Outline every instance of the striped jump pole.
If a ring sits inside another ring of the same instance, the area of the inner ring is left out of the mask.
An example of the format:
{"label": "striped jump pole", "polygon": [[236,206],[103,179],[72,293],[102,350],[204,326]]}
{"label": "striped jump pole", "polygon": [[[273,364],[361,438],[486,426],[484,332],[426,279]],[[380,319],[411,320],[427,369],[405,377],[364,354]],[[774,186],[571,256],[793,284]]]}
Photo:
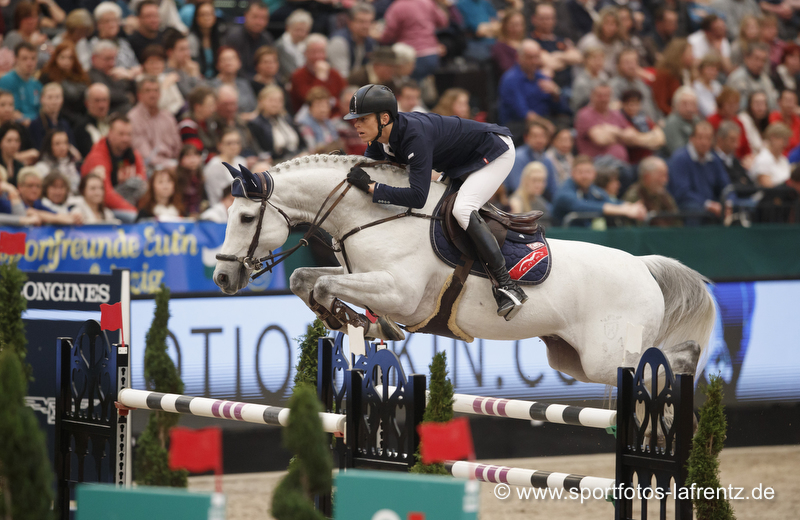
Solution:
{"label": "striped jump pole", "polygon": [[547,422],[605,429],[616,425],[616,411],[603,409],[542,403],[538,402],[492,398],[461,394],[454,394],[453,410],[460,413],[503,417],[526,420],[535,420]]}
{"label": "striped jump pole", "polygon": [[464,461],[447,461],[444,466],[453,477],[467,479],[476,479],[480,481],[527,487],[562,489],[568,491],[584,489],[604,489],[610,493],[617,484],[615,479],[602,478],[563,473],[542,471],[482,464]]}
{"label": "striped jump pole", "polygon": [[[288,425],[290,409],[286,408],[255,404],[155,392],[126,388],[119,391],[117,401],[127,407],[133,408],[164,411],[213,418],[226,419],[261,424],[284,426]],[[342,414],[319,413],[325,433],[345,434],[346,416]]]}

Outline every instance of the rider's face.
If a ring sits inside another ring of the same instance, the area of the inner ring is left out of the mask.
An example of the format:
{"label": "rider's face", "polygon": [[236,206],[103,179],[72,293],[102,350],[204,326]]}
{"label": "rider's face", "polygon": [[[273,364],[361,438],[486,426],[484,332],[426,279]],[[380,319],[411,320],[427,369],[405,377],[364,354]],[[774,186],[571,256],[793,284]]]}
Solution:
{"label": "rider's face", "polygon": [[361,140],[366,143],[374,141],[378,134],[378,120],[376,114],[369,114],[354,120],[354,126]]}

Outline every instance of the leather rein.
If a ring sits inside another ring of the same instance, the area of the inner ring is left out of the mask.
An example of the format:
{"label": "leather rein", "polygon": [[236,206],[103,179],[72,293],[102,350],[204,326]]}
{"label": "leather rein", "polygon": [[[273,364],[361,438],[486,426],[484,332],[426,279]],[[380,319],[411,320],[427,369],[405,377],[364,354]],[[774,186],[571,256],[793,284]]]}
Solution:
{"label": "leather rein", "polygon": [[[217,261],[226,261],[239,262],[241,266],[240,280],[247,270],[256,270],[251,276],[252,281],[272,270],[301,247],[309,245],[309,241],[352,187],[346,178],[335,186],[322,203],[308,229],[296,245],[284,251],[269,254],[255,259],[254,254],[259,242],[263,223],[263,217],[268,203],[285,219],[288,227],[292,226],[291,220],[287,214],[268,200],[272,192],[267,193],[265,188],[258,194],[249,193],[247,198],[251,199],[255,198],[260,199],[260,206],[257,227],[248,249],[247,255],[243,257],[238,257],[234,255],[216,254]],[[339,249],[330,248],[336,252],[341,252],[344,258],[347,271],[352,273],[344,245],[345,240],[359,231],[387,222],[410,216],[421,218],[433,219],[440,218],[431,215],[416,213],[409,208],[404,212],[371,222],[367,224],[354,228],[346,233],[338,241]],[[372,167],[383,164],[396,164],[389,161],[358,162],[354,167]],[[346,185],[323,215],[323,211],[339,189]],[[263,186],[268,185],[264,181]]]}

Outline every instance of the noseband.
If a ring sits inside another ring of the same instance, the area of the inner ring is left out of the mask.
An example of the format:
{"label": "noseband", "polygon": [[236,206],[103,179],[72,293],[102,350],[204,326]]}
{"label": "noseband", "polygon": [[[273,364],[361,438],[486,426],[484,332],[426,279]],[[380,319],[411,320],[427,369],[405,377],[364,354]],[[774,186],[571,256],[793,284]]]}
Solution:
{"label": "noseband", "polygon": [[[267,272],[271,272],[273,268],[282,262],[302,246],[308,245],[310,238],[321,226],[352,186],[345,179],[335,186],[323,202],[305,234],[296,245],[287,250],[270,254],[260,258],[253,257],[258,245],[263,224],[263,218],[267,204],[271,206],[282,215],[290,229],[291,221],[287,214],[269,201],[275,183],[268,171],[254,174],[261,177],[261,191],[248,191],[245,186],[245,181],[238,177],[232,182],[241,183],[244,196],[250,200],[260,200],[260,206],[257,226],[246,256],[240,257],[233,255],[217,254],[215,258],[219,261],[240,262],[240,280],[245,276],[247,270],[255,270],[251,277],[252,281]],[[345,188],[333,202],[325,213],[321,216],[322,211],[337,191],[346,183]]]}

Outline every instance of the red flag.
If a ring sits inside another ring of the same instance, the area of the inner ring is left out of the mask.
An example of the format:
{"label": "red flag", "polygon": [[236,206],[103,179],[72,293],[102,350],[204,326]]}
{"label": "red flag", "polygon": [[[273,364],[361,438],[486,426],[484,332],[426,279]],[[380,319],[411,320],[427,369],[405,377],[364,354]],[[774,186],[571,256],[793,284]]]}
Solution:
{"label": "red flag", "polygon": [[420,448],[423,464],[431,464],[447,460],[474,459],[474,452],[472,438],[468,420],[464,416],[452,420],[447,423],[424,423],[418,426],[418,432],[420,436]]}
{"label": "red flag", "polygon": [[[213,470],[218,477],[222,474],[222,435],[220,427],[210,427],[196,430],[180,427],[171,428],[170,435],[169,466],[171,470],[185,469],[193,473],[199,473]],[[221,492],[221,482],[217,478],[217,491]]]}
{"label": "red flag", "polygon": [[26,233],[24,232],[16,233],[0,232],[0,253],[11,255],[25,254]]}
{"label": "red flag", "polygon": [[122,329],[122,315],[121,302],[113,304],[100,304],[101,316],[101,329],[112,331]]}

